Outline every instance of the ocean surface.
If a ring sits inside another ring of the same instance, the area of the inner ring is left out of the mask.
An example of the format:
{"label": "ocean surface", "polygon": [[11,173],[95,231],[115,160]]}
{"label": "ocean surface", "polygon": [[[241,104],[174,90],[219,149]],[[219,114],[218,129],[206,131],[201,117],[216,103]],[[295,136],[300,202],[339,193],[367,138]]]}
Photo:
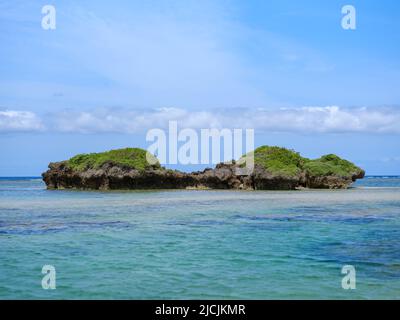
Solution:
{"label": "ocean surface", "polygon": [[[0,178],[0,299],[249,299],[400,299],[400,177],[367,177],[348,190],[262,191],[152,191],[112,192],[48,191],[41,180],[36,178]],[[46,264],[56,268],[56,290],[42,289],[42,268]],[[356,290],[342,289],[342,268],[346,265],[353,265],[356,271]]]}

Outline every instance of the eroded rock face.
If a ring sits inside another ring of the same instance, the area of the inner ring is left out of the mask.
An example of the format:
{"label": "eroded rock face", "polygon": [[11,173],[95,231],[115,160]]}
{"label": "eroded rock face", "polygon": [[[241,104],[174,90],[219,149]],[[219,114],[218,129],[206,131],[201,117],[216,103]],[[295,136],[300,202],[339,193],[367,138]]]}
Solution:
{"label": "eroded rock face", "polygon": [[336,176],[332,175],[326,176],[307,176],[305,180],[305,187],[309,188],[324,189],[346,189],[354,182],[358,179],[362,179],[365,175],[365,171],[357,172],[350,176]]}
{"label": "eroded rock face", "polygon": [[49,170],[42,175],[48,189],[77,189],[100,190],[169,189],[223,189],[246,190],[292,190],[303,187],[310,188],[339,189],[346,188],[357,179],[363,178],[365,173],[359,172],[350,177],[330,176],[310,176],[303,172],[295,176],[287,176],[274,174],[263,168],[256,165],[251,175],[236,175],[237,164],[218,164],[215,169],[207,169],[203,171],[190,173],[154,168],[147,170],[141,171],[117,165],[106,163],[97,169],[89,169],[82,171],[72,170],[65,162],[49,163]]}
{"label": "eroded rock face", "polygon": [[276,174],[269,171],[258,165],[255,165],[253,173],[251,177],[254,190],[293,190],[301,186],[301,175],[292,176],[288,176],[280,174]]}
{"label": "eroded rock face", "polygon": [[65,162],[59,162],[57,163],[51,163],[47,172],[43,173],[43,179],[49,189],[67,189],[71,188],[82,189],[107,190],[130,189],[181,189],[193,184],[193,180],[191,176],[185,173],[161,169],[154,169],[143,171],[128,168],[120,166],[114,166],[110,164],[106,164],[98,169],[90,169],[83,171],[79,171],[73,170],[67,166]]}

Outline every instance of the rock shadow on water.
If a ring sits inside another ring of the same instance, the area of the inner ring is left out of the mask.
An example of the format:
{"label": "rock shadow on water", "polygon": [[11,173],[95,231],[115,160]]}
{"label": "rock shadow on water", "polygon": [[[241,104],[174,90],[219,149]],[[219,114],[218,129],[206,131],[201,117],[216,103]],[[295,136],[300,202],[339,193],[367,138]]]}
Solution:
{"label": "rock shadow on water", "polygon": [[0,235],[42,235],[52,233],[66,232],[85,231],[99,229],[115,229],[119,230],[124,229],[129,229],[134,227],[134,225],[130,223],[119,221],[91,222],[87,221],[79,221],[75,222],[42,224],[44,223],[21,223],[5,225],[0,225]]}
{"label": "rock shadow on water", "polygon": [[[234,219],[242,220],[250,222],[254,221],[265,222],[271,221],[282,222],[327,222],[327,223],[331,222],[351,224],[357,225],[358,224],[367,224],[381,222],[388,220],[388,217],[377,217],[372,215],[366,216],[342,215],[344,214],[339,215],[336,213],[326,214],[326,210],[316,210],[312,213],[308,213],[304,212],[299,214],[297,209],[295,208],[288,212],[282,213],[273,213],[258,215],[235,215],[231,217]],[[315,214],[315,212],[319,212],[322,214]]]}

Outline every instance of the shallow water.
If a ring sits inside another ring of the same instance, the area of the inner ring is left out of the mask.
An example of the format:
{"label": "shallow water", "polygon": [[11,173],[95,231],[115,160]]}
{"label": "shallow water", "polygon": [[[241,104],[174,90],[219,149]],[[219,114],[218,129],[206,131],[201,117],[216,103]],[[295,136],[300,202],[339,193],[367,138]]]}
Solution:
{"label": "shallow water", "polygon": [[[370,177],[356,184],[353,189],[334,191],[275,191],[271,192],[209,191],[85,192],[75,191],[46,191],[41,179],[0,179],[0,298],[40,298],[95,299],[99,298],[146,299],[301,299],[327,299],[400,298],[400,177]],[[57,273],[57,290],[42,290],[42,265],[54,265]],[[341,268],[345,265],[353,265],[357,272],[356,290],[344,290],[341,286],[342,277]]]}

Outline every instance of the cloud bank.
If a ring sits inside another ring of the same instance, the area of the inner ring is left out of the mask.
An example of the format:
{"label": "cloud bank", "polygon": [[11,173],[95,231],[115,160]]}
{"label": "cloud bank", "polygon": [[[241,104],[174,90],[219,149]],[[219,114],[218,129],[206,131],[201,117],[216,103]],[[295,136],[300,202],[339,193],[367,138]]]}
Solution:
{"label": "cloud bank", "polygon": [[98,133],[114,133],[131,134],[142,133],[154,128],[168,128],[168,121],[177,121],[180,128],[191,128],[195,129],[208,128],[252,128],[259,132],[325,133],[377,133],[400,134],[400,108],[343,108],[336,106],[321,107],[284,108],[276,109],[224,109],[200,111],[196,111],[177,108],[139,109],[106,108],[83,111],[70,110],[54,113],[48,113],[41,116],[28,111],[0,111],[0,132],[35,132],[40,131],[87,134]]}
{"label": "cloud bank", "polygon": [[27,111],[15,111],[11,110],[1,111],[0,109],[0,132],[24,132],[41,131],[45,129],[40,118],[34,113]]}

